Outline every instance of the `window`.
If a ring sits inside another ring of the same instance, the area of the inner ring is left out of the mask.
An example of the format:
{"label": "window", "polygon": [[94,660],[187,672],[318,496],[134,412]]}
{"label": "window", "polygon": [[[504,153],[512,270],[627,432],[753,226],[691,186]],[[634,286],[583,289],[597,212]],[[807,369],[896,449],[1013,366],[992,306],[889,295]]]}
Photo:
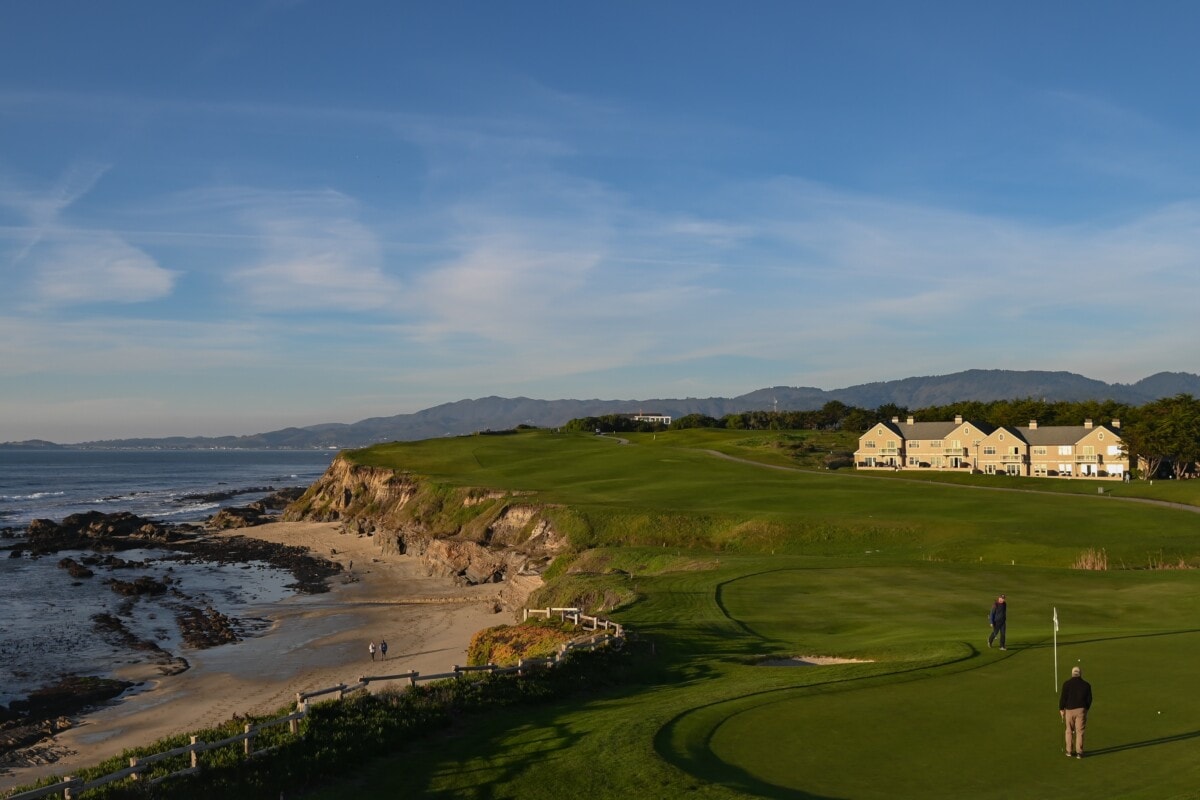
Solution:
{"label": "window", "polygon": [[1100,432],[1099,432],[1097,436],[1098,440],[1103,440],[1104,438],[1104,432],[1102,431]]}
{"label": "window", "polygon": [[983,446],[983,455],[996,455],[996,450],[995,446],[991,445]]}
{"label": "window", "polygon": [[1119,445],[1109,445],[1107,449],[1107,455],[1112,456],[1117,456],[1121,455],[1121,449]]}
{"label": "window", "polygon": [[876,449],[876,442],[873,440],[869,440],[863,445],[868,449]]}
{"label": "window", "polygon": [[1074,448],[1070,445],[1060,445],[1058,448],[1058,455],[1071,455]]}
{"label": "window", "polygon": [[1047,455],[1047,448],[1043,446],[1033,447],[1033,454],[1043,456]]}
{"label": "window", "polygon": [[919,441],[913,441],[908,444],[909,449],[919,449],[920,445]]}
{"label": "window", "polygon": [[1000,439],[999,440],[1003,441],[1005,439],[1005,435],[1004,433],[1000,433],[998,437]]}
{"label": "window", "polygon": [[1090,445],[1086,446],[1083,446],[1082,451],[1083,449],[1083,455],[1090,456],[1095,455],[1095,447]]}
{"label": "window", "polygon": [[942,446],[942,441],[938,440],[933,440],[935,441],[931,441],[931,446],[935,448],[937,448]]}
{"label": "window", "polygon": [[1009,454],[1014,455],[1020,455],[1020,450],[1018,446],[1013,446],[1009,448]]}

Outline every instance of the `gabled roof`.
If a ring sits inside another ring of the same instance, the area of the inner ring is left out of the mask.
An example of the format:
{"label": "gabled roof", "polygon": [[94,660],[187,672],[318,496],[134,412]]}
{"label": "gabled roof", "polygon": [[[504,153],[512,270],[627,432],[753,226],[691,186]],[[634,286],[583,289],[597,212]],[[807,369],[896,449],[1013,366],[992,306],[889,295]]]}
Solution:
{"label": "gabled roof", "polygon": [[902,436],[907,440],[934,440],[943,438],[964,423],[937,421],[933,422],[915,422],[911,424],[902,423],[897,426]]}
{"label": "gabled roof", "polygon": [[905,441],[920,440],[938,440],[943,439],[961,426],[968,425],[979,431],[983,435],[988,435],[992,429],[990,425],[980,424],[970,420],[964,420],[960,422],[948,421],[916,422],[911,423],[884,421],[878,422],[865,432],[863,436],[871,434],[877,427],[882,426]]}
{"label": "gabled roof", "polygon": [[1120,439],[1120,432],[1106,425],[1086,426],[1078,426],[1049,426],[1033,428],[1027,427],[1020,427],[1015,430],[1031,445],[1049,446],[1060,445],[1073,445],[1095,431],[1102,430]]}
{"label": "gabled roof", "polygon": [[988,435],[992,430],[991,426],[964,419],[962,422],[944,421],[928,422],[900,423],[897,427],[906,440],[932,440],[943,439],[958,428],[968,425],[979,431],[983,435]]}

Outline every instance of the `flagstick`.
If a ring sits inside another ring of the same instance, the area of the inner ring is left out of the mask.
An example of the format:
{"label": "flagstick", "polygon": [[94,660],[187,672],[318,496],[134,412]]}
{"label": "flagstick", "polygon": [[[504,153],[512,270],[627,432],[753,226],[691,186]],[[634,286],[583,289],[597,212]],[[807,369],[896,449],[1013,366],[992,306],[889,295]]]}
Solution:
{"label": "flagstick", "polygon": [[1059,626],[1058,621],[1057,610],[1054,606],[1053,617],[1053,629],[1054,633],[1053,637],[1054,643],[1053,647],[1054,655],[1054,687],[1056,693],[1058,691],[1057,668],[1057,634]]}

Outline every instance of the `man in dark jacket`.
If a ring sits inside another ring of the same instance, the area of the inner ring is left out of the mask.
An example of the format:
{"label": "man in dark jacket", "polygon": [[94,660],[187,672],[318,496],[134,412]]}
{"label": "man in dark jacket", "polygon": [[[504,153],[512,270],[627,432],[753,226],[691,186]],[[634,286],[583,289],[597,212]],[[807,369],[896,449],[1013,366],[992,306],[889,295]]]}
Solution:
{"label": "man in dark jacket", "polygon": [[1001,650],[1006,650],[1006,615],[1007,607],[1005,594],[1001,594],[993,604],[988,619],[991,626],[991,632],[988,639],[988,645],[991,649],[994,640],[998,635]]}
{"label": "man in dark jacket", "polygon": [[1081,677],[1081,667],[1075,665],[1072,669],[1072,677],[1064,683],[1060,698],[1060,715],[1065,725],[1065,733],[1066,753],[1068,757],[1083,758],[1085,731],[1088,711],[1092,703],[1092,693],[1090,684]]}

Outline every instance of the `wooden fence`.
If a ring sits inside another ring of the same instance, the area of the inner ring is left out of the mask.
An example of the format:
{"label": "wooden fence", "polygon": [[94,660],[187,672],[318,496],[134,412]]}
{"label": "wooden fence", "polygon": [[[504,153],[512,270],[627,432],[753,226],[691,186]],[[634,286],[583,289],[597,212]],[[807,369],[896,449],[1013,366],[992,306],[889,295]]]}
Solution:
{"label": "wooden fence", "polygon": [[[244,757],[251,758],[275,750],[279,745],[255,750],[252,742],[261,731],[287,723],[291,735],[300,735],[300,721],[307,716],[309,700],[328,695],[337,695],[330,700],[341,701],[349,693],[368,689],[370,684],[405,680],[411,688],[421,682],[461,678],[470,673],[505,674],[525,674],[531,670],[553,666],[573,650],[593,650],[626,636],[624,626],[606,619],[582,614],[578,608],[547,608],[543,609],[524,609],[524,620],[538,616],[550,619],[556,616],[584,630],[604,632],[563,643],[554,657],[523,659],[514,667],[499,667],[494,664],[479,666],[453,666],[449,672],[422,675],[415,670],[394,675],[362,676],[354,684],[342,684],[318,690],[296,693],[296,710],[291,714],[255,725],[245,724],[243,732],[217,741],[203,742],[193,735],[189,744],[148,756],[129,758],[129,767],[87,781],[69,776],[54,784],[7,796],[5,800],[32,800],[58,794],[67,800],[78,797],[80,793],[122,780],[143,781],[150,786],[172,778],[195,774],[202,768],[200,754],[242,742]],[[153,765],[167,759],[189,755],[189,766],[145,781],[141,776]]]}

